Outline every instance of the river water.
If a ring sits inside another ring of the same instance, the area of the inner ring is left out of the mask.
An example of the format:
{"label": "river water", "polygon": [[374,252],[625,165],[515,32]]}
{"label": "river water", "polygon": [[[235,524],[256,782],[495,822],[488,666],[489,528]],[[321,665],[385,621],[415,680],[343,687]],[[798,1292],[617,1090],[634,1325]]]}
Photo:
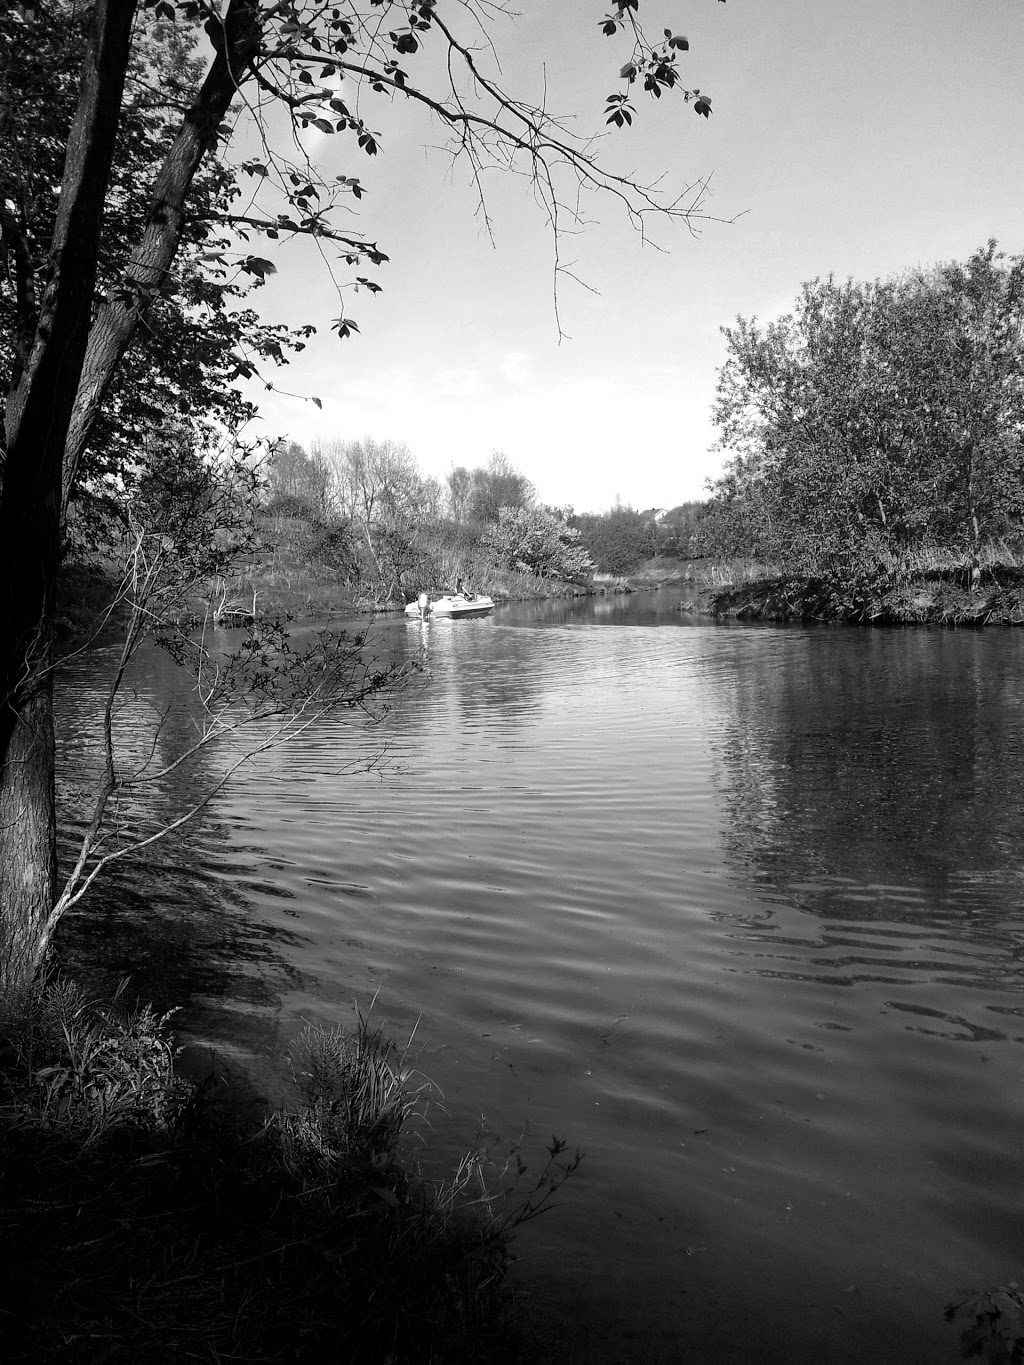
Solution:
{"label": "river water", "polygon": [[[183,1007],[185,1035],[243,1061],[270,1090],[282,1083],[281,1053],[304,1021],[347,1022],[356,1001],[406,1037],[415,1026],[420,1068],[443,1094],[423,1157],[443,1164],[474,1140],[479,1120],[505,1141],[529,1124],[531,1165],[553,1131],[587,1154],[554,1211],[522,1231],[518,1275],[548,1333],[552,1362],[954,1363],[959,1350],[942,1308],[959,1289],[1004,1283],[1024,1271],[1024,632],[717,625],[679,614],[677,591],[657,594],[508,606],[479,621],[378,621],[379,651],[423,666],[376,725],[337,718],[264,755],[216,799],[190,842],[165,844],[146,873],[122,868],[62,934],[70,961],[102,974],[130,972],[140,992]],[[106,660],[101,651],[71,666],[62,685],[61,751],[70,770],[88,767],[90,719]],[[169,663],[148,658],[121,721],[127,743],[139,746],[173,689]],[[189,731],[185,704],[164,727],[167,751]],[[170,812],[183,795],[169,786],[159,796]]]}

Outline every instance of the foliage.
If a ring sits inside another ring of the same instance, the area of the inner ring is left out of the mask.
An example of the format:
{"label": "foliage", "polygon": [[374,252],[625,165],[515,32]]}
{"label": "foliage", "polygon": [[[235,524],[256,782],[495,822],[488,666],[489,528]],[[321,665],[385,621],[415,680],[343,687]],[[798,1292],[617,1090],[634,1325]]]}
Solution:
{"label": "foliage", "polygon": [[534,505],[536,498],[535,489],[528,479],[517,469],[503,452],[493,452],[486,467],[478,466],[470,470],[461,466],[451,469],[447,481],[450,514],[458,520],[481,527],[496,524],[503,508],[528,509]]}
{"label": "foliage", "polygon": [[686,559],[699,557],[701,553],[700,542],[700,527],[708,509],[704,501],[689,501],[667,511],[658,521],[658,553],[672,557]]}
{"label": "foliage", "polygon": [[186,1101],[187,1089],[174,1074],[174,1050],[165,1030],[171,1014],[158,1017],[149,1006],[128,1007],[124,998],[128,982],[122,982],[109,1004],[92,1000],[80,986],[62,977],[30,988],[28,993],[6,1003],[0,1023],[4,1052],[3,1075],[6,1091],[0,1107],[0,1120],[21,1130],[58,1131],[88,1149],[120,1129],[154,1131],[173,1123]]}
{"label": "foliage", "polygon": [[507,507],[500,510],[496,524],[486,529],[480,543],[492,551],[500,564],[544,577],[558,578],[568,582],[577,582],[589,577],[593,567],[589,554],[580,542],[580,532],[568,522],[563,514],[548,508]]}
{"label": "foliage", "polygon": [[309,519],[323,518],[327,512],[331,501],[331,471],[326,461],[317,450],[309,454],[297,442],[281,442],[273,450],[267,463],[266,490],[267,507],[270,512],[288,516],[304,516]]}
{"label": "foliage", "polygon": [[[302,346],[311,328],[303,325],[295,331],[262,322],[245,300],[263,281],[244,267],[245,256],[219,227],[242,192],[240,172],[212,153],[196,175],[173,270],[147,298],[146,324],[135,333],[88,439],[79,491],[88,505],[102,490],[104,473],[127,479],[136,448],[169,423],[192,426],[195,438],[207,441],[215,428],[238,429],[256,411],[232,381],[262,361],[281,363]],[[66,146],[78,96],[74,73],[85,57],[89,10],[65,0],[46,0],[32,6],[7,6],[0,16],[0,50],[7,54],[4,76],[8,97],[0,105],[0,225],[9,268],[0,273],[0,383],[6,393],[17,383],[25,363],[60,192]],[[105,208],[96,289],[100,301],[125,290],[124,258],[143,231],[149,205],[137,189],[148,182],[200,81],[204,61],[196,56],[197,36],[185,26],[144,15],[137,24]]]}
{"label": "foliage", "polygon": [[376,603],[401,598],[409,584],[422,577],[422,526],[436,517],[441,495],[437,482],[422,475],[407,446],[388,440],[379,441],[368,437],[353,441],[333,441],[316,446],[312,457],[325,472],[330,522],[336,527],[344,527],[348,559],[365,594]]}
{"label": "foliage", "polygon": [[774,561],[788,571],[869,580],[885,562],[931,545],[956,547],[977,556],[981,542],[1011,532],[1024,514],[1024,257],[1006,258],[991,241],[963,264],[953,263],[870,284],[818,280],[804,286],[793,313],[765,326],[742,318],[724,331],[729,356],[720,373],[715,413],[722,448],[730,457],[702,522],[701,539],[708,552],[722,555],[752,554]]}
{"label": "foliage", "polygon": [[618,506],[603,514],[576,514],[570,519],[580,532],[581,542],[599,572],[620,575],[628,573],[655,555],[658,549],[658,527],[653,515],[640,513],[631,507]]}

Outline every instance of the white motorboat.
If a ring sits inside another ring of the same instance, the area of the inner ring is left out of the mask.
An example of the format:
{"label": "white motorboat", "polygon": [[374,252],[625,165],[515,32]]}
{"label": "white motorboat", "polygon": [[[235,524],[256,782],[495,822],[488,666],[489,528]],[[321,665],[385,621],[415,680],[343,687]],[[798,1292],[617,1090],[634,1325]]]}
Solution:
{"label": "white motorboat", "polygon": [[[494,609],[494,601],[490,596],[462,593],[443,594],[425,602],[419,600],[409,603],[404,610],[409,617],[441,617],[456,618],[485,615]],[[427,595],[422,594],[421,599]]]}

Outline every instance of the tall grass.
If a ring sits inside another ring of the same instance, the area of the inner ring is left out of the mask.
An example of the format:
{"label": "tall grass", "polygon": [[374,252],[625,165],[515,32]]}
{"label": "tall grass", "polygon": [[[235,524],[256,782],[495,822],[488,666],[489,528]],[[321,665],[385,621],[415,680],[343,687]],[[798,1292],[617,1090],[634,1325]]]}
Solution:
{"label": "tall grass", "polygon": [[716,591],[760,581],[774,576],[779,571],[774,567],[753,558],[733,558],[704,565],[698,572],[697,581],[705,590]]}

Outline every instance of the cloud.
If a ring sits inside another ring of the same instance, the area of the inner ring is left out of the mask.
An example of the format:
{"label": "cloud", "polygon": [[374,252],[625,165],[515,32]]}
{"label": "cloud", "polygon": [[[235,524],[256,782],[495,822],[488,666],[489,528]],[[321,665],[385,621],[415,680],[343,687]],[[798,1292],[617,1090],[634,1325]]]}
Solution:
{"label": "cloud", "polygon": [[521,351],[508,352],[501,360],[498,367],[500,374],[507,384],[513,387],[519,388],[527,386],[530,382],[531,374],[528,355]]}
{"label": "cloud", "polygon": [[467,398],[479,395],[484,387],[478,368],[467,366],[450,368],[437,372],[427,383],[427,397],[431,394],[443,398]]}

